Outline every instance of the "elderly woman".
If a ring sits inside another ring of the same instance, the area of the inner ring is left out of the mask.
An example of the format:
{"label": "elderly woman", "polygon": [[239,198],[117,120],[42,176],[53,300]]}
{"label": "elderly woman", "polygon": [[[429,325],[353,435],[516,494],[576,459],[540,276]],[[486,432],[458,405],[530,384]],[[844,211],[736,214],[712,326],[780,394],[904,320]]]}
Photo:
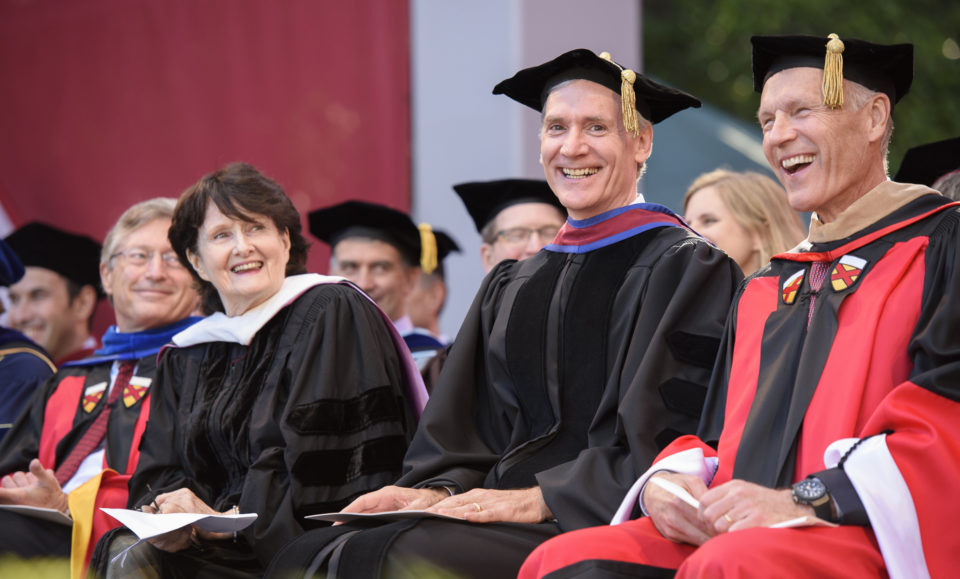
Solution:
{"label": "elderly woman", "polygon": [[689,187],[683,199],[684,218],[695,230],[724,251],[737,262],[744,274],[748,276],[767,264],[772,256],[795,247],[806,236],[799,215],[788,204],[785,191],[772,179],[756,172],[732,172],[721,168],[699,176]]}
{"label": "elderly woman", "polygon": [[[108,575],[217,576],[259,575],[276,550],[306,528],[305,515],[338,510],[357,496],[395,481],[422,402],[422,383],[389,319],[361,292],[341,279],[303,273],[307,250],[298,213],[279,185],[247,164],[233,164],[203,178],[181,195],[168,236],[181,261],[190,267],[201,289],[206,307],[219,311],[173,339],[174,346],[161,352],[152,413],[144,437],[139,466],[130,484],[130,507],[158,513],[258,513],[255,523],[237,534],[216,534],[188,527],[137,545],[120,557],[110,556]],[[115,554],[134,542],[128,533],[115,538],[108,547]]]}

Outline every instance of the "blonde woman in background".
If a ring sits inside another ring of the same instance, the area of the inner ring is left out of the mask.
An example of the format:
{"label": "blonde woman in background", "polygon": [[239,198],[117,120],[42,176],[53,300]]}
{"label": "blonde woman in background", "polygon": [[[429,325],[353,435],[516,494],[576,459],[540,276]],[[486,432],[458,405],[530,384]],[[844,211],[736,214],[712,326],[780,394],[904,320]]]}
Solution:
{"label": "blonde woman in background", "polygon": [[715,244],[737,262],[746,277],[750,275],[768,263],[772,256],[795,247],[805,236],[804,227],[798,215],[789,205],[784,190],[770,178],[755,172],[734,172],[722,168],[700,175],[689,187],[683,199],[684,218],[696,231]]}

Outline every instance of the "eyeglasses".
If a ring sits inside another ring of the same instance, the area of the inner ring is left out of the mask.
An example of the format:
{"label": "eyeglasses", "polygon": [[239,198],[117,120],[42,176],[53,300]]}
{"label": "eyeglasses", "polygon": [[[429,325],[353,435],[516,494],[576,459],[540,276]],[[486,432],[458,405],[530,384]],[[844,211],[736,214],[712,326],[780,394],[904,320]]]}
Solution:
{"label": "eyeglasses", "polygon": [[540,240],[548,242],[553,240],[556,236],[560,228],[552,225],[538,228],[518,227],[502,230],[497,233],[493,238],[502,240],[505,244],[514,245],[526,244],[533,233],[537,234]]}
{"label": "eyeglasses", "polygon": [[[131,265],[142,267],[152,261],[157,252],[134,248],[118,252],[111,255],[110,258],[122,257]],[[162,261],[166,267],[174,269],[182,268],[183,266],[175,252],[165,252],[160,255]]]}

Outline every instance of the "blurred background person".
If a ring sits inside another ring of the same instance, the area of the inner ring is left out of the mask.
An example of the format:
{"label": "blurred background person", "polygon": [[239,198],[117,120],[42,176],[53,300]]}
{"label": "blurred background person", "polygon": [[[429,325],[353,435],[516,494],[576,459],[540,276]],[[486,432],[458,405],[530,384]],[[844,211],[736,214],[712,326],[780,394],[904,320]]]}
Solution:
{"label": "blurred background person", "polygon": [[[31,340],[18,331],[0,326],[0,442],[6,434],[35,389],[55,372],[56,368],[45,351]],[[10,249],[4,241],[0,238],[0,287],[6,287],[20,279],[24,274],[24,268],[18,257]],[[4,311],[0,301],[0,314]]]}
{"label": "blurred background person", "polygon": [[348,201],[313,211],[309,214],[310,232],[331,247],[329,275],[341,276],[355,284],[376,302],[392,321],[404,340],[418,366],[422,369],[443,345],[428,329],[416,325],[408,315],[407,304],[423,273],[432,273],[438,262],[436,252],[424,250],[425,245],[437,247],[430,228],[421,231],[406,213],[382,205],[360,201]]}
{"label": "blurred background person", "polygon": [[767,264],[772,256],[795,247],[806,236],[800,216],[789,206],[784,189],[770,178],[755,172],[735,172],[719,168],[695,179],[688,189],[683,200],[684,218],[696,231],[715,244],[737,262],[744,274],[748,276]]}
{"label": "blurred background person", "polygon": [[[109,562],[108,576],[258,577],[276,550],[311,525],[304,515],[337,510],[357,496],[395,480],[425,398],[422,384],[401,340],[382,311],[352,285],[333,278],[304,273],[308,246],[301,232],[301,217],[281,187],[249,164],[234,163],[205,176],[183,193],[176,207],[169,237],[182,264],[190,269],[205,301],[218,311],[172,339],[174,346],[162,351],[151,416],[141,446],[140,464],[130,483],[130,507],[161,513],[258,513],[256,521],[238,534],[212,533],[189,526],[141,543],[115,562],[113,554],[97,559],[98,570]],[[105,537],[100,550],[123,551],[137,539],[125,530]]]}
{"label": "blurred background person", "polygon": [[483,240],[480,252],[484,272],[488,272],[503,259],[521,260],[536,254],[540,249],[552,241],[566,220],[566,211],[544,180],[518,179],[505,179],[496,181],[462,183],[452,187],[462,200]]}
{"label": "blurred background person", "polygon": [[86,236],[74,234],[41,222],[32,222],[16,230],[5,239],[25,266],[25,274],[20,281],[10,286],[8,322],[11,327],[21,332],[43,347],[59,366],[66,362],[90,356],[98,346],[96,338],[91,334],[92,320],[98,301],[103,295],[100,289],[99,265],[101,248],[99,243]]}
{"label": "blurred background person", "polygon": [[908,150],[893,180],[897,182],[922,184],[937,190],[954,201],[960,200],[960,137],[953,138],[914,147]]}
{"label": "blurred background person", "polygon": [[95,507],[123,508],[127,502],[127,482],[138,464],[140,439],[150,411],[151,387],[156,376],[156,353],[177,333],[199,320],[189,316],[200,301],[188,271],[180,264],[167,237],[175,200],[159,198],[139,203],[125,211],[106,236],[100,259],[100,279],[116,315],[116,324],[105,332],[102,347],[91,357],[62,365],[56,375],[38,391],[0,446],[1,503],[50,508],[71,514],[74,527],[0,510],[0,553],[13,553],[23,557],[66,557],[71,554],[71,534],[75,535],[72,552],[75,564],[83,565],[100,535],[118,524]]}
{"label": "blurred background person", "polygon": [[418,283],[408,298],[407,307],[408,314],[414,326],[426,329],[439,341],[445,346],[451,344],[451,338],[443,333],[440,328],[439,317],[446,302],[448,290],[445,277],[444,261],[452,252],[460,253],[460,248],[452,237],[440,230],[433,230],[433,235],[436,241],[437,263],[436,268],[430,273],[422,272]]}

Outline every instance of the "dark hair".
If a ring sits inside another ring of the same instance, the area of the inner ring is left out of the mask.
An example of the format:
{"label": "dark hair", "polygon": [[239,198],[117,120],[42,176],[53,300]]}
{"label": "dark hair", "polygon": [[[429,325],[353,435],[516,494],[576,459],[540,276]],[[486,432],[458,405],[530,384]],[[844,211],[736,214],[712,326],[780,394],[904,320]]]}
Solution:
{"label": "dark hair", "polygon": [[300,215],[281,187],[274,181],[247,163],[232,163],[213,173],[204,176],[181,195],[176,205],[168,235],[171,244],[179,259],[192,274],[200,292],[204,309],[207,313],[224,310],[216,289],[212,284],[201,279],[187,258],[187,250],[196,254],[199,231],[205,219],[208,206],[212,202],[225,216],[249,222],[252,216],[260,215],[269,217],[280,232],[288,232],[290,240],[290,256],[285,272],[287,276],[306,273],[305,267],[308,245],[302,234]]}

